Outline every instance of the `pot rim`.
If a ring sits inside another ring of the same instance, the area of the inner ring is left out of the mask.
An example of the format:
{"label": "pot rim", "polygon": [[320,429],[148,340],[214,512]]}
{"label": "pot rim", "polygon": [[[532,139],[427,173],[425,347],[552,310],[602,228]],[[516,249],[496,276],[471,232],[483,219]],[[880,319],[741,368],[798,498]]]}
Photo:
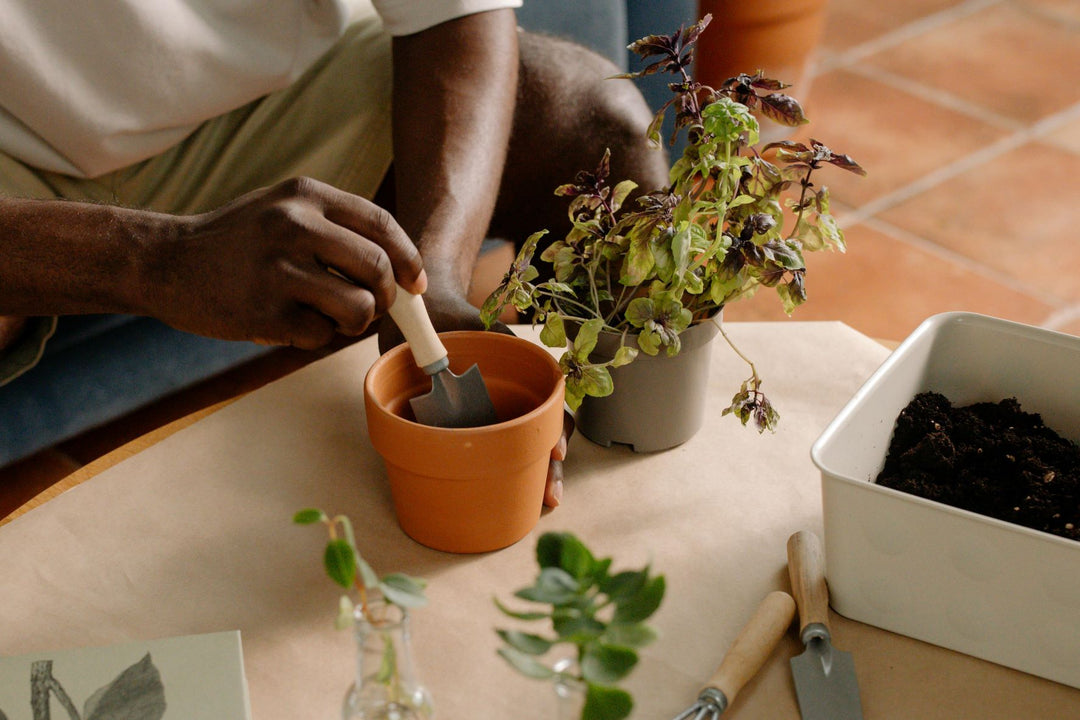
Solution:
{"label": "pot rim", "polygon": [[460,330],[437,333],[441,339],[449,338],[452,343],[454,338],[465,336],[483,336],[492,338],[496,344],[505,342],[534,350],[534,354],[547,366],[555,380],[551,391],[541,404],[527,413],[493,424],[474,427],[450,428],[426,425],[400,416],[392,412],[380,401],[372,390],[373,376],[378,369],[395,361],[403,354],[412,354],[408,344],[403,342],[379,356],[365,374],[364,394],[371,407],[375,408],[388,422],[402,427],[407,431],[421,429],[428,432],[436,432],[463,437],[487,434],[496,429],[504,431],[515,426],[527,424],[550,408],[563,394],[561,390],[565,384],[565,379],[558,363],[545,347],[519,336],[493,331]]}

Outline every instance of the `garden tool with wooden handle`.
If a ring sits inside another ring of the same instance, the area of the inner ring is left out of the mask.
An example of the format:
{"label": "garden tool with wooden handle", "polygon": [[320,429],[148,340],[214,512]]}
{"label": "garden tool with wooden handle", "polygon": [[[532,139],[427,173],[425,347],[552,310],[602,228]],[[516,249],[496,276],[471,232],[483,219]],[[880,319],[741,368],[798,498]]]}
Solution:
{"label": "garden tool with wooden handle", "polygon": [[781,591],[775,591],[767,595],[730,647],[719,667],[699,696],[696,703],[677,716],[674,720],[715,720],[734,700],[737,694],[759,669],[770,655],[791,624],[795,611],[795,602],[791,596]]}
{"label": "garden tool with wooden handle", "polygon": [[396,297],[388,312],[403,334],[419,367],[432,378],[432,391],[409,400],[417,422],[425,425],[452,428],[475,427],[498,423],[494,406],[476,364],[457,377],[450,371],[448,354],[434,329],[421,296],[410,293],[399,285],[396,289]]}
{"label": "garden tool with wooden handle", "polygon": [[853,659],[850,653],[840,651],[832,646],[828,615],[829,602],[823,550],[819,538],[811,532],[800,531],[790,537],[787,546],[790,579],[800,618],[800,638],[807,648],[804,653],[790,660],[801,714],[803,720],[862,720],[863,716]]}

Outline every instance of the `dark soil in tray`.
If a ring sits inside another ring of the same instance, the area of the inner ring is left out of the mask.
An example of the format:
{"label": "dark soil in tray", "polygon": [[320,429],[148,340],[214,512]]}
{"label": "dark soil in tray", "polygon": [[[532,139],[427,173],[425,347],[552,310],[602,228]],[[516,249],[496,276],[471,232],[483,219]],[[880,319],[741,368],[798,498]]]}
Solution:
{"label": "dark soil in tray", "polygon": [[955,507],[1080,541],[1080,447],[1047,428],[1038,414],[1024,412],[1015,398],[957,407],[939,393],[929,392],[918,394],[899,415],[883,470],[876,479],[879,484]]}

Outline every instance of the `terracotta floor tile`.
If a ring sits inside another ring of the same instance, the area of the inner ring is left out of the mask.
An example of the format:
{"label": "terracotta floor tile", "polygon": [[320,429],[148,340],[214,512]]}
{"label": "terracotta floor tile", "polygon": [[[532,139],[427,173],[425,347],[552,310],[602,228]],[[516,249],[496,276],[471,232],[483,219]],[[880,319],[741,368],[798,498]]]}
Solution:
{"label": "terracotta floor tile", "polygon": [[1055,297],[1063,302],[1080,300],[1080,244],[1076,235],[1080,222],[1080,182],[1076,158],[1040,142],[1025,145],[950,180],[883,213],[882,218],[906,230],[986,265],[1032,288],[1032,294]]}
{"label": "terracotta floor tile", "polygon": [[1067,27],[1080,28],[1080,4],[1074,0],[1011,0],[1013,5],[1026,12],[1037,14],[1051,21],[1060,23]]}
{"label": "terracotta floor tile", "polygon": [[1052,114],[1080,101],[1080,83],[1075,82],[1080,64],[1080,30],[1048,19],[1045,15],[1028,11],[1012,3],[1003,2],[933,30],[866,58],[867,63],[904,77],[938,88],[977,106],[1020,121],[1031,122]]}
{"label": "terracotta floor tile", "polygon": [[1078,119],[1066,124],[1042,138],[1043,141],[1074,153],[1080,156],[1080,119]]}
{"label": "terracotta floor tile", "polygon": [[902,2],[868,2],[864,0],[830,0],[821,46],[830,51],[842,51],[876,38],[909,23],[952,6],[960,4],[961,0],[906,0]]}
{"label": "terracotta floor tile", "polygon": [[[929,316],[942,312],[960,310],[978,312],[1034,324],[1040,324],[1054,310],[1051,306],[979,273],[971,267],[954,262],[930,249],[920,247],[860,223],[847,229],[848,252],[844,254],[825,252],[807,256],[807,281],[808,301],[793,312],[791,320],[840,320],[866,335],[881,339],[902,340]],[[773,293],[762,290],[752,299],[725,308],[725,320],[788,320]]]}
{"label": "terracotta floor tile", "polygon": [[834,70],[815,78],[813,92],[805,108],[811,123],[801,127],[794,139],[816,138],[834,150],[849,154],[867,170],[867,177],[861,177],[831,168],[824,169],[819,175],[819,183],[829,186],[834,198],[848,205],[857,206],[898,189],[943,165],[954,161],[1002,138],[1006,132],[953,110],[944,108],[884,84],[844,70]]}

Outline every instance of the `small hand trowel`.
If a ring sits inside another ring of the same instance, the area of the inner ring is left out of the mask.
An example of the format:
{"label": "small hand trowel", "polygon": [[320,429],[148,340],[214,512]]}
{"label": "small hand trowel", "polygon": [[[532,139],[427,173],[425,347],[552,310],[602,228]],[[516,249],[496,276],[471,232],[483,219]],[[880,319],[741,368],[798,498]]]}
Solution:
{"label": "small hand trowel", "polygon": [[811,532],[800,531],[790,537],[787,546],[790,579],[800,618],[800,637],[806,648],[805,652],[791,659],[791,663],[802,720],[862,720],[863,716],[853,659],[850,653],[840,651],[832,646],[828,615],[828,592],[824,571],[824,556],[819,538]]}
{"label": "small hand trowel", "polygon": [[420,295],[415,295],[398,286],[395,301],[388,311],[408,342],[416,364],[432,378],[432,392],[410,399],[410,403],[417,422],[425,425],[452,428],[476,427],[498,423],[494,406],[476,364],[459,376],[450,372],[448,353],[435,331]]}

